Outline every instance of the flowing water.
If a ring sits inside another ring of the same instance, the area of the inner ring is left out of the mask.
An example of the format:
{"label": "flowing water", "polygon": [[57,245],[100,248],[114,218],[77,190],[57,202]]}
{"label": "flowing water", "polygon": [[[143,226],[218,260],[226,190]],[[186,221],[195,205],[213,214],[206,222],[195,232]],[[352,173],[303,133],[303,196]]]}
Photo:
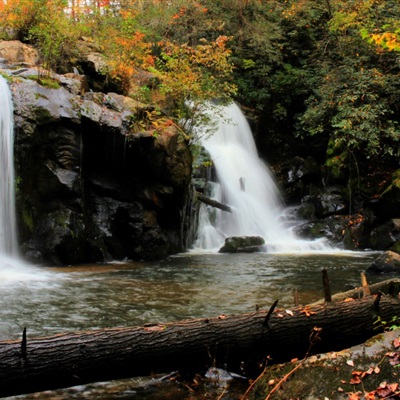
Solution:
{"label": "flowing water", "polygon": [[[212,243],[203,247],[209,250],[217,245],[225,235],[241,234],[241,226],[247,226],[244,233],[262,235],[275,251],[284,242],[286,253],[222,254],[207,252],[192,252],[176,256],[160,262],[134,263],[63,268],[46,268],[24,264],[18,254],[14,199],[12,103],[7,82],[0,76],[0,127],[1,139],[0,170],[0,339],[20,339],[25,326],[28,338],[72,331],[138,325],[149,322],[175,321],[180,319],[235,314],[254,311],[256,307],[267,308],[278,298],[282,307],[293,306],[293,292],[297,290],[301,304],[305,304],[318,299],[322,296],[320,268],[328,269],[334,293],[359,285],[359,275],[377,255],[370,253],[335,252],[331,249],[329,255],[316,252],[307,253],[313,246],[303,246],[288,230],[283,228],[276,217],[282,208],[278,193],[270,175],[258,175],[258,170],[267,170],[258,159],[246,167],[242,165],[233,179],[237,182],[241,177],[240,199],[230,195],[224,184],[220,184],[226,201],[237,210],[244,208],[245,218],[238,217],[236,222],[227,221],[223,215],[217,217],[218,223],[212,227],[202,224],[202,229],[211,229],[211,234],[199,233],[213,238]],[[148,377],[121,381],[94,384],[43,393],[13,397],[20,399],[182,399],[189,398],[191,393],[177,384]],[[269,196],[267,210],[259,208],[258,200],[252,199],[253,191],[258,192],[257,196]],[[246,168],[267,184],[253,184],[247,174]],[[239,396],[230,389],[221,399],[235,399]],[[251,162],[248,155],[240,157],[234,153],[231,158]],[[245,143],[254,153],[255,147],[245,139]],[[247,223],[250,218],[255,218],[249,227]],[[246,209],[247,201],[252,205]],[[293,253],[300,248],[302,252]]]}
{"label": "flowing water", "polygon": [[1,162],[0,177],[0,253],[15,256],[18,254],[18,248],[15,215],[15,204],[13,152],[14,135],[13,120],[13,105],[10,91],[6,80],[0,76],[0,147]]}
{"label": "flowing water", "polygon": [[[164,261],[45,269],[52,277],[46,281],[28,281],[0,282],[0,308],[1,312],[0,339],[21,338],[23,328],[27,327],[28,342],[30,337],[49,335],[70,331],[122,326],[132,326],[150,322],[164,322],[196,317],[215,317],[221,314],[231,315],[254,311],[257,305],[261,308],[269,308],[275,299],[279,299],[279,307],[293,307],[293,292],[297,290],[301,305],[320,299],[323,295],[321,269],[327,268],[334,293],[359,286],[361,272],[376,258],[376,254],[366,253],[339,252],[331,255],[321,254],[293,255],[257,253],[251,254],[217,254],[189,253],[171,257]],[[162,382],[146,378],[128,380],[81,386],[77,388],[49,392],[45,394],[19,396],[23,399],[43,398],[56,399],[166,399],[173,391],[172,399],[189,398],[189,393],[184,392],[180,398],[174,391],[178,388],[183,389],[178,383]],[[229,391],[224,399],[235,399],[240,398],[235,392]]]}
{"label": "flowing water", "polygon": [[309,241],[301,240],[287,227],[283,218],[284,212],[284,206],[278,188],[270,171],[264,162],[259,158],[251,130],[245,117],[237,105],[233,103],[222,108],[218,107],[218,112],[209,111],[211,117],[216,123],[216,128],[212,135],[207,135],[198,130],[201,143],[210,155],[217,177],[217,181],[212,183],[212,190],[211,197],[218,202],[229,205],[233,209],[231,213],[203,205],[200,211],[198,237],[194,247],[198,249],[207,249],[214,250],[220,248],[226,238],[232,236],[260,236],[265,238],[267,252],[308,252],[312,250],[332,251],[331,247],[323,240]]}
{"label": "flowing water", "polygon": [[36,269],[32,268],[28,265],[20,258],[18,246],[15,203],[15,187],[14,164],[13,150],[14,138],[13,115],[13,106],[11,93],[6,80],[0,74],[0,279],[7,282],[17,280],[35,280],[46,279],[46,274],[40,275]]}

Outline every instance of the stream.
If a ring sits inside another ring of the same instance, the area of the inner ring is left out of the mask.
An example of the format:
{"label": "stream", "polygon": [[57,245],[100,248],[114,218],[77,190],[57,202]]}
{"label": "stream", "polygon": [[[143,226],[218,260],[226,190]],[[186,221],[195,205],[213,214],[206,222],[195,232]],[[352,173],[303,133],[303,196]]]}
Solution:
{"label": "stream", "polygon": [[[203,252],[181,254],[160,262],[141,262],[56,268],[28,267],[21,271],[0,270],[0,307],[1,311],[0,334],[1,339],[19,339],[25,326],[28,338],[79,330],[140,325],[150,322],[170,322],[188,318],[215,317],[221,314],[231,315],[254,311],[257,304],[260,308],[267,308],[278,298],[280,307],[293,307],[293,291],[298,291],[300,304],[307,304],[322,297],[321,268],[328,269],[333,294],[359,286],[361,272],[378,256],[375,252],[339,252],[324,253],[270,254],[264,253],[242,254],[223,254]],[[144,377],[120,381],[106,382],[29,395],[8,397],[12,399],[162,399],[216,398],[226,389],[222,399],[238,399],[245,390],[244,383],[239,380],[228,389],[204,384],[195,389],[201,392],[193,394],[193,389],[177,380],[161,380],[156,377]],[[369,283],[385,279],[379,276]],[[201,377],[205,371],[199,371]]]}

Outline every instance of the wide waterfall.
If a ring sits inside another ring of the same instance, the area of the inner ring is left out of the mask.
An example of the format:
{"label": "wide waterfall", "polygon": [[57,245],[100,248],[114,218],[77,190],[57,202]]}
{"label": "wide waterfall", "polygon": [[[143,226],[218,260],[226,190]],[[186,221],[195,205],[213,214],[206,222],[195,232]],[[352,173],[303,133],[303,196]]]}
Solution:
{"label": "wide waterfall", "polygon": [[328,249],[324,241],[309,241],[299,240],[296,236],[285,224],[282,217],[284,209],[283,202],[278,188],[270,171],[264,162],[259,158],[251,130],[245,117],[238,106],[233,103],[225,107],[212,118],[217,120],[216,131],[209,135],[199,135],[199,139],[202,145],[209,153],[214,166],[217,177],[217,182],[211,183],[212,187],[211,198],[231,207],[231,213],[203,205],[200,210],[198,236],[194,246],[198,249],[214,250],[219,248],[227,237],[234,236],[260,236],[264,238],[268,252],[292,252]]}

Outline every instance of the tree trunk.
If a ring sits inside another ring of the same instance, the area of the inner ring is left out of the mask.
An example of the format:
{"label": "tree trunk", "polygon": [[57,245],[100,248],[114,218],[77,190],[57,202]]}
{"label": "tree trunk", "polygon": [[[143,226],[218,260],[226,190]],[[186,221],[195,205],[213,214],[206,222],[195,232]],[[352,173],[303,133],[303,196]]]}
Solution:
{"label": "tree trunk", "polygon": [[222,211],[232,212],[231,207],[215,200],[213,200],[197,192],[196,195],[198,200],[206,204],[219,209],[224,210]]}
{"label": "tree trunk", "polygon": [[282,362],[295,357],[304,357],[310,346],[310,336],[316,327],[323,329],[319,332],[320,340],[313,345],[312,353],[336,350],[360,343],[378,332],[375,324],[378,315],[382,320],[389,321],[394,315],[400,315],[400,303],[397,297],[378,295],[356,300],[294,308],[287,310],[272,308],[269,312],[262,311],[231,317],[222,315],[216,318],[207,318],[129,328],[119,328],[62,334],[52,337],[33,339],[26,338],[21,341],[0,341],[0,396],[5,396],[64,387],[91,382],[136,376],[148,375],[154,372],[167,372],[178,369],[199,371],[213,365],[226,365],[231,370],[236,370],[244,363],[245,370],[269,357],[275,362]]}

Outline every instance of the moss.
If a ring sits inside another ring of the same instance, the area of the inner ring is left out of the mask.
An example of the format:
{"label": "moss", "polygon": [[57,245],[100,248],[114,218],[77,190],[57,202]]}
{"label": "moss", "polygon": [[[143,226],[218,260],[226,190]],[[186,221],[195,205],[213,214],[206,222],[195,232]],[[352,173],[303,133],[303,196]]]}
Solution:
{"label": "moss", "polygon": [[382,196],[383,196],[396,189],[400,189],[400,169],[398,170],[396,170],[392,175],[391,180],[389,185],[386,189],[382,194]]}
{"label": "moss", "polygon": [[36,122],[39,124],[45,124],[53,120],[53,118],[50,112],[46,108],[42,107],[36,107],[34,111],[35,116],[36,118]]}
{"label": "moss", "polygon": [[58,81],[50,77],[39,76],[33,75],[32,75],[25,77],[28,79],[34,80],[35,81],[42,86],[52,89],[58,89],[61,87]]}
{"label": "moss", "polygon": [[29,209],[25,207],[24,206],[21,210],[21,214],[22,222],[25,228],[32,232],[34,227],[34,223],[32,214],[31,209]]}

